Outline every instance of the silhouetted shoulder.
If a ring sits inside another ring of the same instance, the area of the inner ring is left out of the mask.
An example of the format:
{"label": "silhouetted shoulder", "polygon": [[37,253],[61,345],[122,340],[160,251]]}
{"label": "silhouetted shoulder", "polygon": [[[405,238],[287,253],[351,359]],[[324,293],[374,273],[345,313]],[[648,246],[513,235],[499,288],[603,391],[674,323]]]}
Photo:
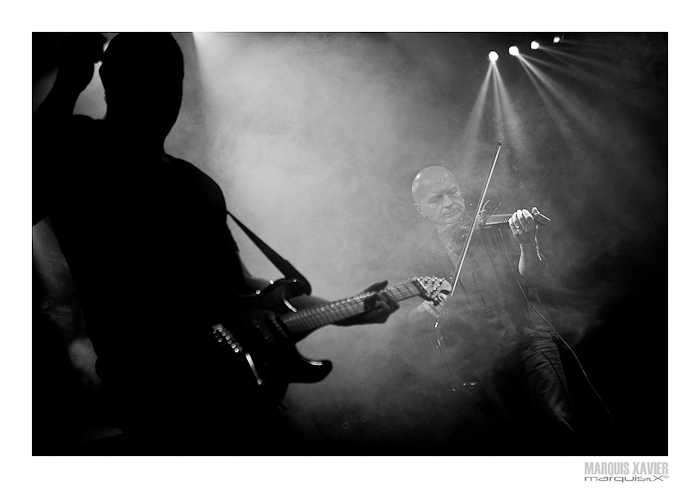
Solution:
{"label": "silhouetted shoulder", "polygon": [[64,150],[76,150],[76,146],[92,150],[91,147],[103,142],[104,133],[106,124],[104,120],[94,119],[85,115],[74,115],[69,118],[61,126],[56,128],[56,136],[61,138],[60,142]]}
{"label": "silhouetted shoulder", "polygon": [[225,198],[220,186],[209,176],[203,171],[188,161],[168,155],[174,169],[181,177],[199,193],[205,195],[223,211],[226,210]]}
{"label": "silhouetted shoulder", "polygon": [[181,171],[185,174],[202,182],[202,184],[208,185],[213,188],[220,189],[219,185],[208,175],[193,164],[185,160],[169,155],[167,156],[171,162],[178,171]]}

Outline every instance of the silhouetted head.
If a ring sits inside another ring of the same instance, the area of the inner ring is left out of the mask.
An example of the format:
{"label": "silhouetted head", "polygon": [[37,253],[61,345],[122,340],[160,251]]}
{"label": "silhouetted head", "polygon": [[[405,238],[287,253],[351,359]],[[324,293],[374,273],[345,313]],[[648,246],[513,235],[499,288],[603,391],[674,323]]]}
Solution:
{"label": "silhouetted head", "polygon": [[412,189],[416,210],[425,218],[436,225],[439,232],[446,230],[457,223],[460,219],[465,209],[465,203],[461,193],[459,185],[454,174],[446,168],[439,166],[430,166],[420,171],[413,180]]}
{"label": "silhouetted head", "polygon": [[183,55],[175,39],[168,33],[121,33],[112,39],[107,48],[99,71],[105,91],[108,120],[148,137],[165,138],[176,121],[181,106],[184,71]]}

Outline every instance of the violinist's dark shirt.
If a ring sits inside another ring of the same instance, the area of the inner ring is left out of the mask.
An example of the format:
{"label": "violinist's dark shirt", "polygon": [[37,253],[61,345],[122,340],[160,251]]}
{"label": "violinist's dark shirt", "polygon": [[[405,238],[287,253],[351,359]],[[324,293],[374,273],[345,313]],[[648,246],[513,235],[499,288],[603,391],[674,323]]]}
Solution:
{"label": "violinist's dark shirt", "polygon": [[[494,348],[500,349],[538,337],[550,337],[551,330],[533,309],[533,303],[537,303],[538,297],[536,286],[546,275],[546,261],[544,257],[540,274],[533,279],[526,279],[518,273],[519,253],[510,236],[499,229],[481,229],[479,233],[473,238],[454,294],[446,306],[447,312],[441,319],[440,326],[446,341],[452,342],[461,338],[475,353],[487,350],[490,357]],[[451,282],[459,262],[459,254],[455,253],[451,256],[435,231],[432,236],[415,251],[415,261],[422,273],[447,279]]]}
{"label": "violinist's dark shirt", "polygon": [[[511,243],[507,232],[492,228],[481,230],[471,242],[455,293],[448,301],[438,321],[438,328],[445,346],[441,355],[450,365],[459,382],[476,381],[482,385],[491,400],[517,430],[523,434],[522,454],[582,454],[587,452],[575,427],[575,412],[553,330],[533,308],[540,304],[536,285],[546,277],[546,263],[544,259],[539,275],[527,280],[518,272],[519,248]],[[459,255],[451,255],[435,232],[416,252],[416,261],[425,274],[452,279],[459,262]],[[419,329],[426,330],[426,324],[420,324]],[[415,333],[414,337],[431,337]],[[537,310],[543,314],[544,310],[540,305]]]}

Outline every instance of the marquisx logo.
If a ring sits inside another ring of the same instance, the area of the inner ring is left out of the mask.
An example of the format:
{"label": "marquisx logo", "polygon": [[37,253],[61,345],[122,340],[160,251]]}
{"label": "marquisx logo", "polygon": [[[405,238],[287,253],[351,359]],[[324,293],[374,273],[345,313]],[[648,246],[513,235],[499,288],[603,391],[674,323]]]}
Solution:
{"label": "marquisx logo", "polygon": [[643,481],[656,482],[658,481],[663,482],[669,478],[668,463],[664,462],[585,462],[584,469],[584,481],[619,482],[636,482]]}

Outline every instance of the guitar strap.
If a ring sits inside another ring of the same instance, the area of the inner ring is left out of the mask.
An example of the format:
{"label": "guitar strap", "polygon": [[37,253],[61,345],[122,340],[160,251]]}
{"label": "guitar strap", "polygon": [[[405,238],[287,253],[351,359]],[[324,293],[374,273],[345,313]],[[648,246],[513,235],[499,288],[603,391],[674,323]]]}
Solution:
{"label": "guitar strap", "polygon": [[241,222],[229,211],[227,209],[227,213],[233,220],[243,231],[258,247],[263,253],[284,276],[289,279],[294,279],[300,282],[305,283],[309,290],[309,295],[311,292],[311,285],[301,273],[290,263],[284,259],[257,236]]}

